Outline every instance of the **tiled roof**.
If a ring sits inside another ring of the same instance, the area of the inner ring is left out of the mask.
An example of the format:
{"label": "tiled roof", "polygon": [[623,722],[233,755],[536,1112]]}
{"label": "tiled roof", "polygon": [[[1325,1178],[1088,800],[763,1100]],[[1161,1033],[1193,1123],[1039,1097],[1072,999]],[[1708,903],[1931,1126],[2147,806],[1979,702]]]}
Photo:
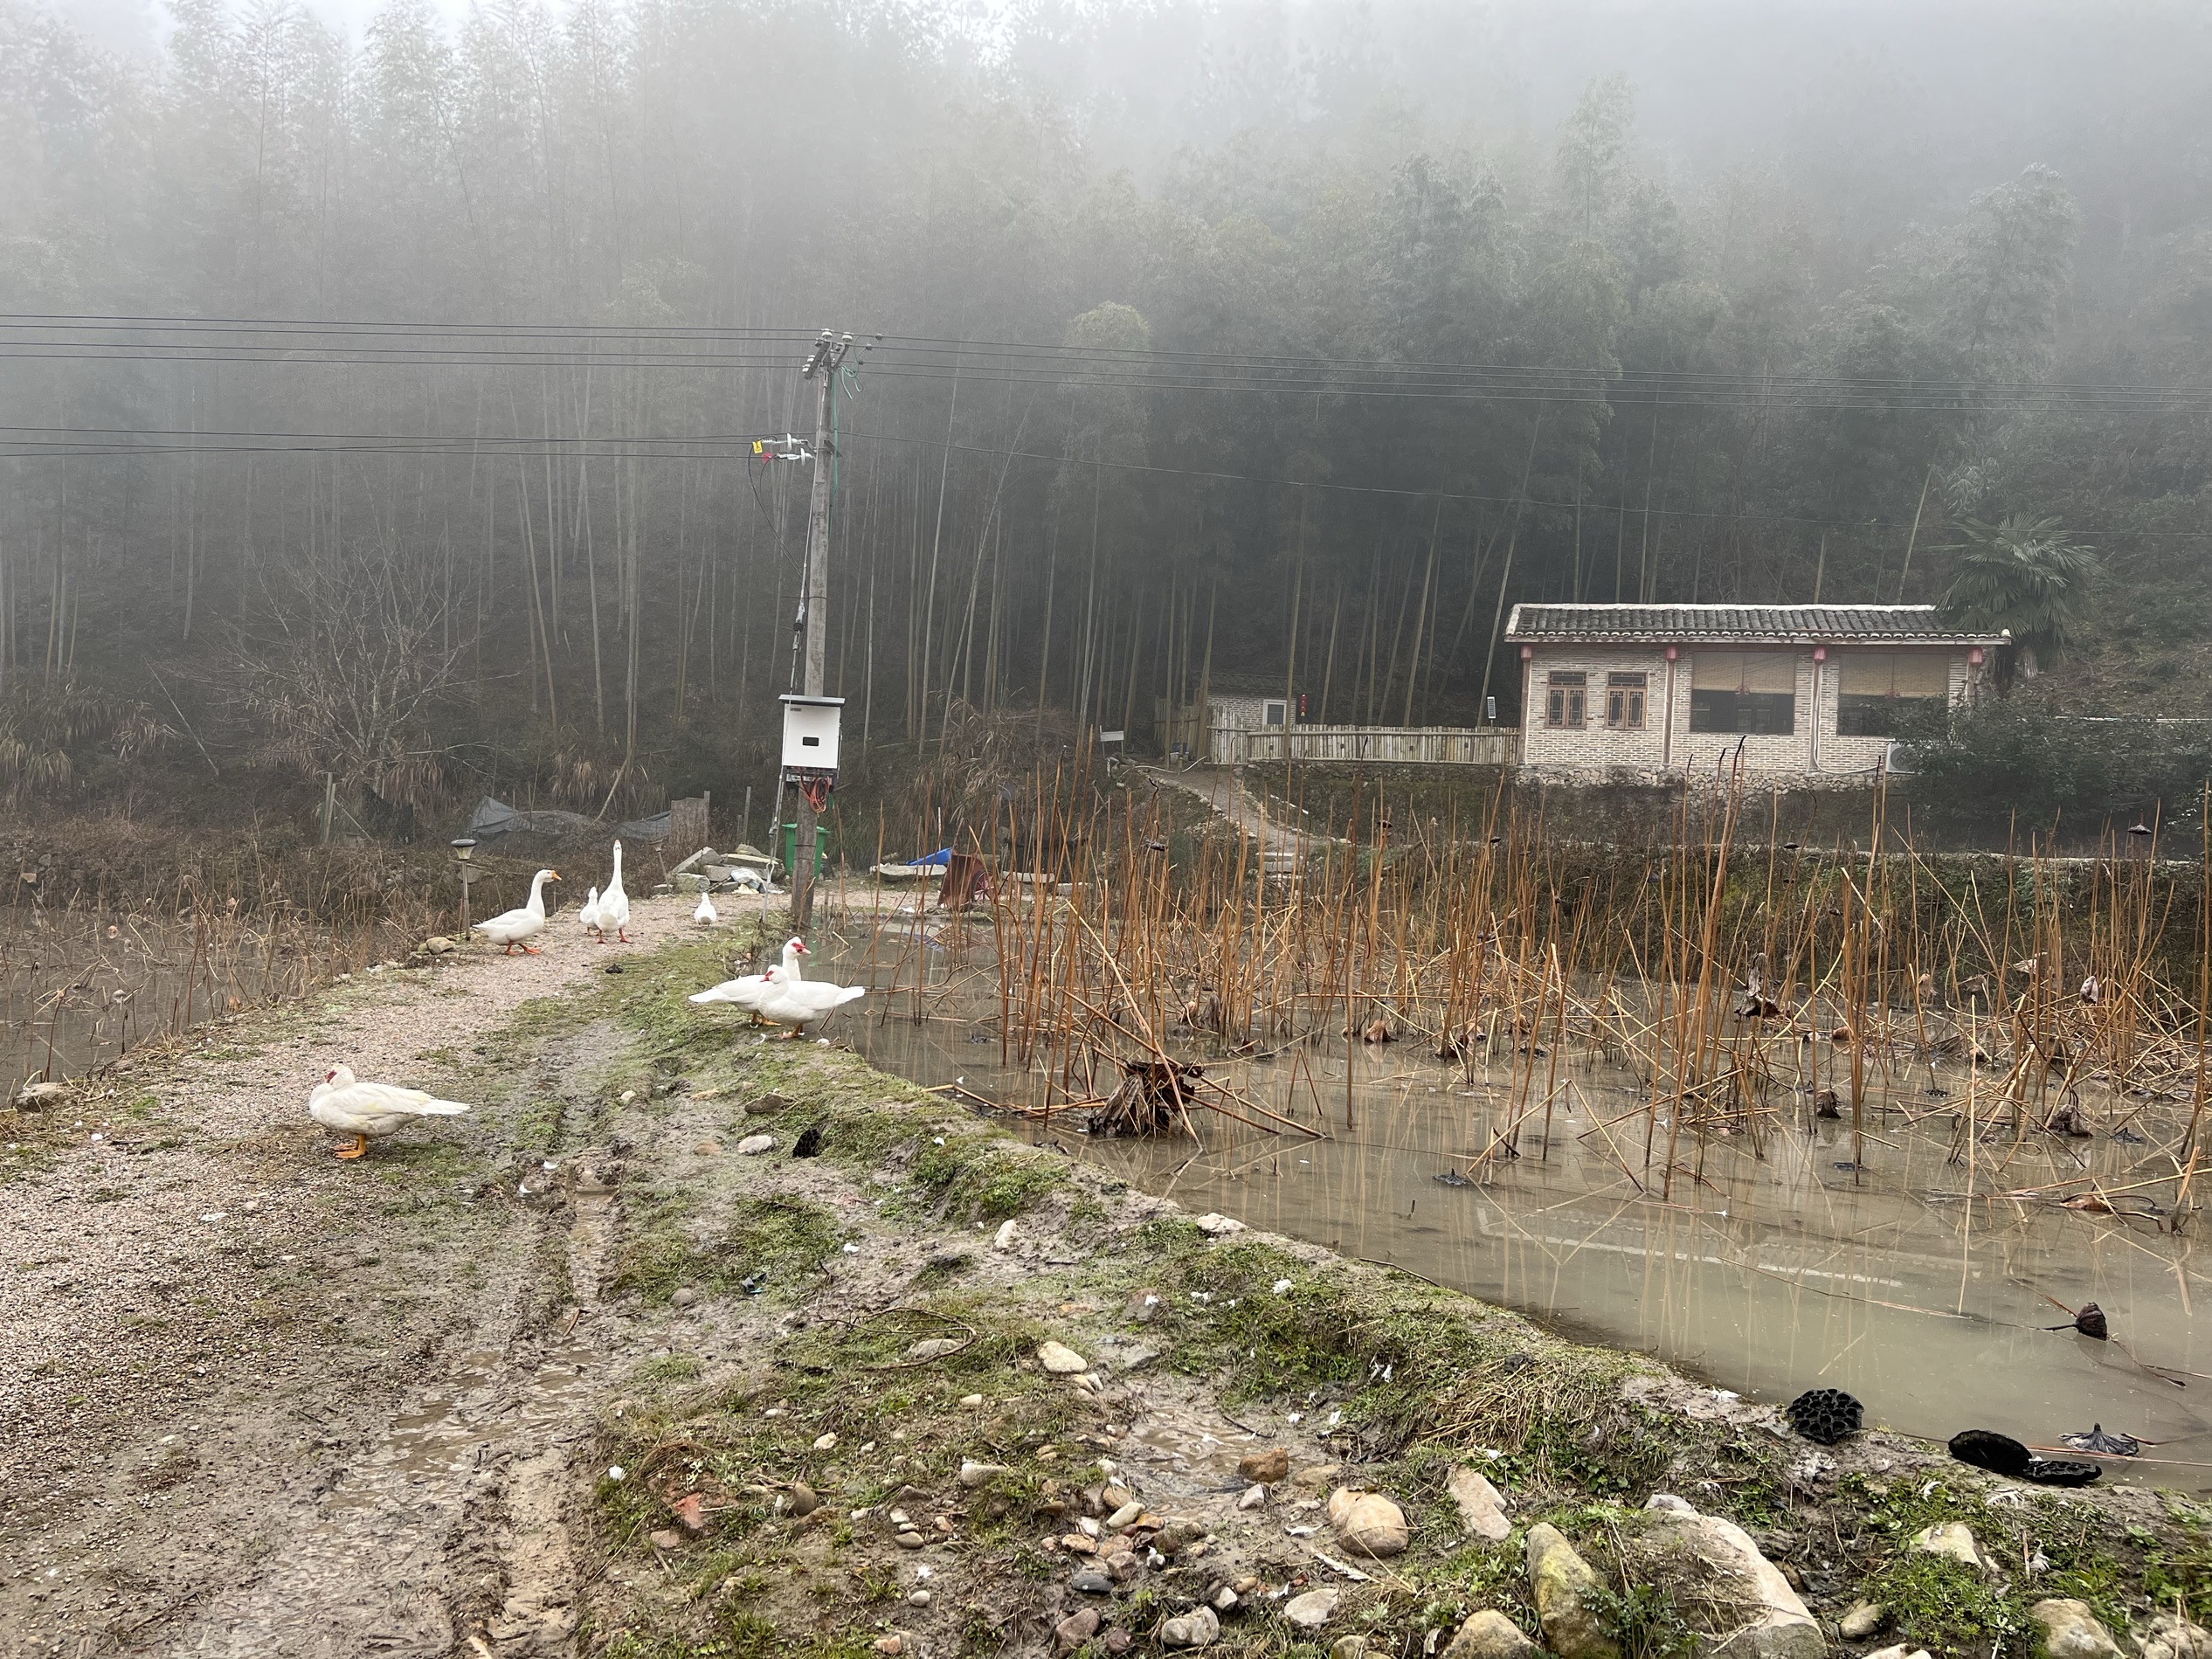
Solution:
{"label": "tiled roof", "polygon": [[1838,640],[1999,644],[2004,636],[1984,632],[1961,631],[1944,626],[1932,605],[1542,605],[1524,604],[1514,606],[1505,638],[1526,641],[1642,641],[1750,640],[1808,642]]}

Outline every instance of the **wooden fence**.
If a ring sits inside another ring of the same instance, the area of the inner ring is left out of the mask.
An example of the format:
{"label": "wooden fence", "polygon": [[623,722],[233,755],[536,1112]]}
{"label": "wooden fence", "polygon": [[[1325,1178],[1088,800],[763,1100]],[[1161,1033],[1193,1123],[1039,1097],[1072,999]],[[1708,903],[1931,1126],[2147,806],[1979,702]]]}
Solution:
{"label": "wooden fence", "polygon": [[1518,761],[1518,729],[1503,727],[1473,729],[1305,725],[1284,730],[1238,731],[1218,728],[1213,734],[1213,752],[1217,757],[1230,754],[1247,763],[1282,762],[1286,743],[1292,762],[1351,762],[1383,764],[1512,765]]}

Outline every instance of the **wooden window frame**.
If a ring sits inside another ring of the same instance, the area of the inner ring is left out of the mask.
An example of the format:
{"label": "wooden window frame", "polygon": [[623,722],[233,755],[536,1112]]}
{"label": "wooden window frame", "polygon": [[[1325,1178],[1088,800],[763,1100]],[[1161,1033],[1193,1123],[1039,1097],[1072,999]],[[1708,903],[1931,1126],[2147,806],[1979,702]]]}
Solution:
{"label": "wooden window frame", "polygon": [[1608,730],[1642,730],[1647,728],[1649,699],[1649,675],[1646,672],[1611,671],[1607,674],[1604,723]]}
{"label": "wooden window frame", "polygon": [[1585,671],[1548,671],[1545,689],[1545,726],[1547,729],[1578,730],[1586,728],[1587,675]]}

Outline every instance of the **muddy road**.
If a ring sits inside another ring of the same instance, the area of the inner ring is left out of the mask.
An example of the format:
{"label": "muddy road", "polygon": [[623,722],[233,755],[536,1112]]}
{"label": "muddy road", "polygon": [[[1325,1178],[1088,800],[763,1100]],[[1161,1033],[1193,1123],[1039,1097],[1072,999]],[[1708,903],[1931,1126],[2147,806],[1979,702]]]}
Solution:
{"label": "muddy road", "polygon": [[[593,945],[556,922],[536,957],[471,951],[433,966],[360,973],[300,1005],[202,1031],[187,1051],[128,1061],[34,1117],[0,1115],[17,1178],[0,1185],[0,1652],[69,1655],[447,1654],[487,1641],[500,1654],[568,1651],[572,1572],[561,1511],[568,1445],[584,1432],[591,1374],[611,1358],[594,1316],[608,1199],[587,1145],[596,1055],[589,1030],[536,1045],[510,1028],[517,1013],[637,950]],[[349,1165],[304,1112],[311,1086],[341,1059],[363,1075],[494,1104],[409,1130]],[[685,902],[639,902],[636,934],[649,944],[689,927]]]}

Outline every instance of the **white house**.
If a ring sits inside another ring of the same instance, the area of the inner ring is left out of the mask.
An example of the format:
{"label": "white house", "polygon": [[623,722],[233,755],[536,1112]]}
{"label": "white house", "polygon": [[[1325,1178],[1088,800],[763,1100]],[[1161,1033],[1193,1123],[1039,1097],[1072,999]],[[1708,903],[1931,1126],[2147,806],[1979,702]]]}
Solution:
{"label": "white house", "polygon": [[1946,629],[1931,605],[1521,605],[1514,607],[1504,638],[1517,646],[1522,672],[1522,766],[1538,777],[1604,772],[1652,774],[1711,771],[1738,764],[1746,772],[1840,780],[1871,776],[1884,765],[1891,740],[1914,712],[1970,703],[1980,695],[2005,635]]}

